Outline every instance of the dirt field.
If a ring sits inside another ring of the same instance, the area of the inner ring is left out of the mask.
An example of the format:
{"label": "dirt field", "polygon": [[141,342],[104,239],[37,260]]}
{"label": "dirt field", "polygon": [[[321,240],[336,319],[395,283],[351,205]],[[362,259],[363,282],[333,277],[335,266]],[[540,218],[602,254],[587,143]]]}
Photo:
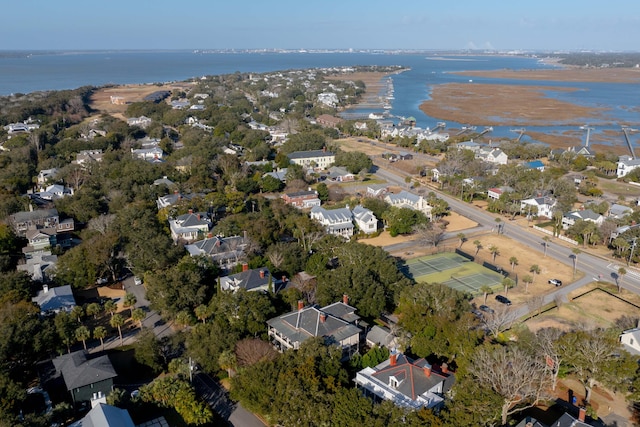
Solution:
{"label": "dirt field", "polygon": [[[144,97],[154,92],[161,90],[166,90],[170,91],[177,90],[187,90],[192,83],[180,82],[175,83],[158,85],[154,84],[135,85],[131,84],[104,88],[98,90],[92,95],[90,105],[92,109],[100,111],[102,113],[108,113],[118,118],[126,120],[123,114],[127,108],[127,104],[142,101]],[[126,104],[112,104],[111,100],[111,96],[123,97]]]}
{"label": "dirt field", "polygon": [[[589,329],[598,327],[607,328],[613,326],[616,320],[624,315],[640,317],[640,309],[631,304],[597,289],[581,296],[588,288],[582,288],[570,295],[571,301],[531,319],[526,322],[527,327],[534,332],[545,327],[554,327],[569,331],[578,327],[585,327]],[[640,296],[623,290],[620,297],[640,306]],[[596,285],[590,285],[592,289]]]}

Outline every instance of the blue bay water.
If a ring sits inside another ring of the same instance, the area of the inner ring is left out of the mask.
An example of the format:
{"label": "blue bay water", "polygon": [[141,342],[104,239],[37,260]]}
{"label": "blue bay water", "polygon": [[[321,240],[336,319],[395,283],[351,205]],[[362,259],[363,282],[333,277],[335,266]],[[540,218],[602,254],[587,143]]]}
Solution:
{"label": "blue bay water", "polygon": [[[419,127],[433,127],[441,118],[429,117],[419,110],[420,103],[429,98],[430,88],[435,85],[453,82],[468,82],[470,77],[451,73],[466,70],[531,69],[551,67],[532,58],[503,56],[447,56],[435,57],[424,54],[315,53],[199,53],[187,51],[155,51],[145,52],[101,51],[24,55],[0,55],[0,95],[47,90],[71,89],[86,85],[100,86],[108,84],[149,83],[185,80],[206,75],[230,74],[236,72],[265,72],[283,70],[364,65],[400,65],[411,70],[392,76],[395,91],[391,114],[404,117],[414,116]],[[598,120],[589,119],[589,124],[597,129],[592,135],[604,134],[606,130],[620,132],[620,123],[640,128],[637,107],[638,84],[621,83],[587,83],[536,81],[473,77],[474,84],[485,83],[554,87],[572,87],[578,89],[570,92],[548,90],[546,96],[590,107],[598,107],[606,110]],[[579,134],[578,128],[551,124],[527,129],[532,131],[559,134],[570,131]],[[475,125],[493,125],[495,137],[515,137],[508,126],[502,126],[498,117],[495,123],[479,123]],[[465,124],[447,122],[449,127],[458,128]],[[623,144],[621,133],[619,138],[608,143]]]}

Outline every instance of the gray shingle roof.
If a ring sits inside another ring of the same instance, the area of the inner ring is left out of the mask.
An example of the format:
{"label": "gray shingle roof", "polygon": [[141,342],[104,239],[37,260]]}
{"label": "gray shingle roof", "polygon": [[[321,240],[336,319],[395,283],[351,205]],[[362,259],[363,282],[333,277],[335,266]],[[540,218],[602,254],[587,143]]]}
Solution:
{"label": "gray shingle roof", "polygon": [[292,152],[286,156],[290,159],[303,159],[308,158],[323,157],[334,156],[334,153],[332,152],[320,150],[313,150],[309,151],[300,151]]}
{"label": "gray shingle roof", "polygon": [[[241,288],[250,291],[252,290],[267,287],[271,274],[268,268],[263,267],[258,269],[253,269],[227,276],[221,277],[220,281],[222,289],[230,289]],[[272,277],[272,283],[275,288],[275,281]]]}
{"label": "gray shingle roof", "polygon": [[38,292],[37,296],[32,298],[32,301],[38,304],[42,312],[61,310],[71,310],[76,304],[70,284],[62,286],[50,288],[44,289]]}
{"label": "gray shingle roof", "polygon": [[108,356],[106,355],[91,359],[87,359],[87,353],[83,350],[63,355],[53,360],[53,363],[57,371],[61,372],[66,386],[69,391],[75,388],[79,388],[102,381],[107,379],[116,377],[117,375]]}
{"label": "gray shingle roof", "polygon": [[85,417],[69,426],[70,427],[133,427],[135,426],[127,410],[118,408],[107,404],[100,403],[89,411]]}
{"label": "gray shingle roof", "polygon": [[397,388],[398,391],[415,401],[417,398],[448,378],[448,375],[441,375],[433,369],[430,376],[426,375],[423,368],[429,364],[423,359],[413,361],[402,354],[397,354],[397,361],[395,366],[391,366],[389,359],[374,367],[378,371],[371,375],[385,384],[389,384],[389,378],[393,376],[401,381]]}

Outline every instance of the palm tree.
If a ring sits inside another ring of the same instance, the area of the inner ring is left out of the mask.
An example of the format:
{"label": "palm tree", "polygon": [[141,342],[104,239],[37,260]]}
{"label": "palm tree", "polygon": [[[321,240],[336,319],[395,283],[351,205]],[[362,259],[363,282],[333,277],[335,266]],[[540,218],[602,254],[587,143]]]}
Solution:
{"label": "palm tree", "polygon": [[232,376],[232,372],[236,364],[236,356],[233,350],[224,350],[220,355],[218,359],[218,363],[221,368],[226,369],[228,374],[229,378]]}
{"label": "palm tree", "polygon": [[122,331],[121,329],[125,322],[125,321],[124,317],[119,314],[113,314],[110,320],[110,325],[118,329],[119,337],[120,337],[121,347],[123,344],[123,340]]}
{"label": "palm tree", "polygon": [[532,276],[527,274],[522,279],[522,280],[525,284],[525,293],[528,293],[528,285],[532,283],[533,283],[533,278]]}
{"label": "palm tree", "polygon": [[480,249],[482,249],[482,244],[480,240],[474,240],[474,242],[473,243],[476,248],[476,251],[475,256],[477,256],[479,252]]}
{"label": "palm tree", "polygon": [[540,267],[536,264],[532,264],[529,270],[533,275],[531,283],[533,283],[536,275],[540,274]]}
{"label": "palm tree", "polygon": [[549,236],[544,236],[542,240],[543,240],[544,250],[544,256],[545,258],[547,254],[547,250],[550,240],[551,240]]}
{"label": "palm tree", "polygon": [[489,248],[490,253],[492,254],[494,264],[497,256],[500,255],[500,251],[498,247],[494,245],[491,245]]}
{"label": "palm tree", "polygon": [[573,248],[572,251],[574,255],[573,258],[573,277],[575,278],[576,271],[577,267],[578,259],[578,255],[583,252],[578,248]]}
{"label": "palm tree", "polygon": [[459,248],[461,248],[463,244],[466,240],[466,237],[464,233],[458,233],[457,236],[459,240]]}
{"label": "palm tree", "polygon": [[141,308],[137,308],[132,310],[131,314],[131,318],[134,322],[138,322],[140,328],[141,330],[143,326],[143,322],[146,316],[146,312]]}
{"label": "palm tree", "polygon": [[112,318],[117,310],[117,306],[116,302],[112,299],[110,299],[104,303],[104,309],[105,311],[110,313]]}
{"label": "palm tree", "polygon": [[518,264],[518,260],[517,257],[513,256],[509,258],[509,261],[512,268],[512,273],[514,270],[515,266],[519,265]]}
{"label": "palm tree", "polygon": [[94,337],[100,340],[102,348],[102,351],[104,351],[104,339],[107,335],[107,329],[103,326],[98,326],[94,329],[93,333]]}
{"label": "palm tree", "polygon": [[201,304],[195,308],[195,314],[198,320],[200,320],[204,323],[206,323],[206,319],[210,316],[210,309],[207,305],[203,304]]}
{"label": "palm tree", "polygon": [[192,317],[190,313],[187,311],[183,310],[183,311],[178,312],[175,319],[175,322],[177,325],[185,327],[191,325],[192,321]]}
{"label": "palm tree", "polygon": [[497,231],[499,235],[500,233],[500,231],[502,224],[501,225],[502,221],[501,218],[497,217],[499,218],[495,218],[495,221],[497,225]]}
{"label": "palm tree", "polygon": [[622,283],[625,275],[627,274],[627,270],[623,267],[620,267],[617,272],[618,276],[616,282],[618,288],[618,292],[621,292],[622,287]]}
{"label": "palm tree", "polygon": [[86,326],[82,325],[75,330],[75,336],[77,341],[82,341],[84,349],[85,350],[87,350],[86,341],[86,340],[90,338],[90,332],[89,330]]}
{"label": "palm tree", "polygon": [[484,298],[484,304],[488,303],[487,302],[487,298],[489,293],[490,295],[493,291],[491,287],[487,285],[482,285],[479,290],[482,292],[483,292]]}
{"label": "palm tree", "polygon": [[76,318],[79,323],[81,322],[81,319],[84,314],[84,310],[82,306],[78,305],[77,305],[73,307],[71,311],[71,315],[75,318]]}
{"label": "palm tree", "polygon": [[124,296],[123,306],[126,307],[132,307],[136,304],[137,300],[136,296],[132,293],[126,293],[125,298]]}
{"label": "palm tree", "polygon": [[504,288],[505,295],[509,294],[508,293],[508,289],[511,288],[515,285],[515,282],[511,279],[507,277],[505,277],[502,281],[501,283]]}
{"label": "palm tree", "polygon": [[102,311],[102,306],[101,308],[100,304],[93,302],[95,303],[92,303],[88,304],[85,311],[88,316],[93,316],[94,320],[96,318],[98,314]]}

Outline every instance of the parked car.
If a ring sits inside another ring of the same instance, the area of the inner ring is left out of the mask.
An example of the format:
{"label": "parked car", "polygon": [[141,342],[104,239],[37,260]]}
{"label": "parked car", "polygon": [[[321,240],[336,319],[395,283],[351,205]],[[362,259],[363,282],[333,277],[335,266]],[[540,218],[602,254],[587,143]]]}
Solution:
{"label": "parked car", "polygon": [[134,284],[137,285],[141,285],[142,283],[142,279],[136,276],[134,278]]}
{"label": "parked car", "polygon": [[561,286],[563,282],[557,279],[551,279],[547,282],[550,284],[557,286]]}
{"label": "parked car", "polygon": [[501,295],[496,295],[495,299],[499,302],[506,305],[511,305],[511,301],[506,297]]}
{"label": "parked car", "polygon": [[492,314],[495,311],[486,305],[480,305],[479,308],[481,311]]}

